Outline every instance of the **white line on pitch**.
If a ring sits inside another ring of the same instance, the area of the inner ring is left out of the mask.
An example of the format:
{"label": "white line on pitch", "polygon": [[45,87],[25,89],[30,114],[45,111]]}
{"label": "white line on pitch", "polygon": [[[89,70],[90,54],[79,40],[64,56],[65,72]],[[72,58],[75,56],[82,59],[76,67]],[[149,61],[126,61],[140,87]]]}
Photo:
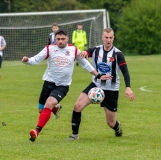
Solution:
{"label": "white line on pitch", "polygon": [[152,90],[150,90],[144,89],[148,86],[142,86],[144,87],[140,87],[140,90],[148,92],[152,92]]}

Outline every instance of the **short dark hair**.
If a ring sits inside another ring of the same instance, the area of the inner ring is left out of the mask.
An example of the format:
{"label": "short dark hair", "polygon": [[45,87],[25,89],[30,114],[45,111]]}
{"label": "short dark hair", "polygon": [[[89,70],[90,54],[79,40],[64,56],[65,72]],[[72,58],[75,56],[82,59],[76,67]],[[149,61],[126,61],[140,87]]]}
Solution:
{"label": "short dark hair", "polygon": [[59,27],[58,23],[54,23],[53,22],[52,27],[55,26]]}
{"label": "short dark hair", "polygon": [[78,23],[76,24],[78,25],[82,25],[82,23],[80,22]]}
{"label": "short dark hair", "polygon": [[55,33],[55,37],[57,35],[66,35],[67,37],[67,32],[64,30],[59,30]]}

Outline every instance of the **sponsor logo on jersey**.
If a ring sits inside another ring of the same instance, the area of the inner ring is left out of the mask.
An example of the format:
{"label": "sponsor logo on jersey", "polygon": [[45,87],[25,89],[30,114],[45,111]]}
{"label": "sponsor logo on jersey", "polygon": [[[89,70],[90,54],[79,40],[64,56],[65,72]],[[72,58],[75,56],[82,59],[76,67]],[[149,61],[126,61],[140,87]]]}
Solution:
{"label": "sponsor logo on jersey", "polygon": [[109,57],[106,59],[110,62],[113,62],[115,60],[114,57]]}
{"label": "sponsor logo on jersey", "polygon": [[101,74],[106,74],[111,72],[111,68],[110,64],[104,62],[100,62],[99,64],[98,62],[98,69]]}
{"label": "sponsor logo on jersey", "polygon": [[65,55],[68,56],[70,56],[70,52],[68,51],[66,51]]}
{"label": "sponsor logo on jersey", "polygon": [[58,56],[59,57],[55,57],[53,60],[54,64],[61,67],[65,67],[69,65],[70,64],[70,60],[64,57]]}

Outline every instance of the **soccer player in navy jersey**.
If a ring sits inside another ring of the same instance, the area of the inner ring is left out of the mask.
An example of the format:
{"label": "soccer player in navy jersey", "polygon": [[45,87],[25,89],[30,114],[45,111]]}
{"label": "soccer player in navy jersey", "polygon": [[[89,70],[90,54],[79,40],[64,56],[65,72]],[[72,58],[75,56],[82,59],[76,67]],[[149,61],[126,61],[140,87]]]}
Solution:
{"label": "soccer player in navy jersey", "polygon": [[[80,56],[78,55],[82,52],[79,49],[72,45],[68,44],[68,40],[69,38],[66,31],[62,30],[58,30],[55,34],[56,44],[51,45],[47,45],[43,50],[36,55],[30,58],[29,58],[25,56],[21,59],[23,63],[33,65],[38,64],[45,59],[47,60],[47,68],[43,76],[44,83],[42,89],[42,90],[39,101],[41,104],[45,104],[41,114],[39,115],[38,122],[35,129],[31,129],[30,132],[30,139],[33,143],[37,137],[50,118],[50,116],[54,106],[56,105],[65,97],[69,90],[69,86],[71,85],[72,79],[72,75],[74,68],[74,64],[75,60],[85,69],[89,72],[96,77],[98,76],[98,72],[94,69],[87,59]],[[108,75],[104,75],[99,78],[102,79],[108,79],[112,77]]]}
{"label": "soccer player in navy jersey", "polygon": [[102,75],[110,75],[113,77],[110,79],[106,80],[96,79],[96,77],[92,76],[92,82],[83,90],[74,106],[74,110],[73,110],[71,123],[72,127],[72,135],[67,139],[70,140],[75,140],[79,138],[78,134],[81,121],[81,113],[84,108],[90,104],[89,98],[88,97],[88,93],[91,88],[95,87],[99,87],[104,90],[105,96],[103,102],[101,102],[100,106],[104,108],[106,119],[108,126],[114,130],[117,137],[122,136],[122,130],[120,122],[116,119],[116,113],[117,111],[119,94],[120,80],[119,72],[121,71],[123,75],[125,83],[125,96],[129,98],[132,102],[135,98],[134,94],[130,87],[130,77],[127,65],[125,58],[123,54],[119,49],[114,46],[113,47],[114,36],[114,32],[112,28],[105,28],[102,33],[102,39],[103,45],[101,45],[94,47],[82,52],[81,53],[80,55],[89,58],[87,57],[92,57],[92,65],[99,73],[98,77]]}

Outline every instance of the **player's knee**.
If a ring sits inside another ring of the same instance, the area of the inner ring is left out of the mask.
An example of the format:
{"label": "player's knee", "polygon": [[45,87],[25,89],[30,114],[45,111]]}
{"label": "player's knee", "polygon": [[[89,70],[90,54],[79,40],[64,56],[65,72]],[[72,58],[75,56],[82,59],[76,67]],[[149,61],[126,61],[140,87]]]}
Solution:
{"label": "player's knee", "polygon": [[44,104],[44,108],[47,108],[52,109],[57,103],[58,105],[58,101],[53,97],[49,97],[46,101],[45,106]]}
{"label": "player's knee", "polygon": [[52,102],[53,101],[47,101],[44,106],[44,108],[47,108],[52,110],[52,108],[57,104]]}
{"label": "player's knee", "polygon": [[74,106],[74,110],[78,112],[81,112],[83,109],[83,107],[81,103],[80,102],[76,102],[76,104]]}

